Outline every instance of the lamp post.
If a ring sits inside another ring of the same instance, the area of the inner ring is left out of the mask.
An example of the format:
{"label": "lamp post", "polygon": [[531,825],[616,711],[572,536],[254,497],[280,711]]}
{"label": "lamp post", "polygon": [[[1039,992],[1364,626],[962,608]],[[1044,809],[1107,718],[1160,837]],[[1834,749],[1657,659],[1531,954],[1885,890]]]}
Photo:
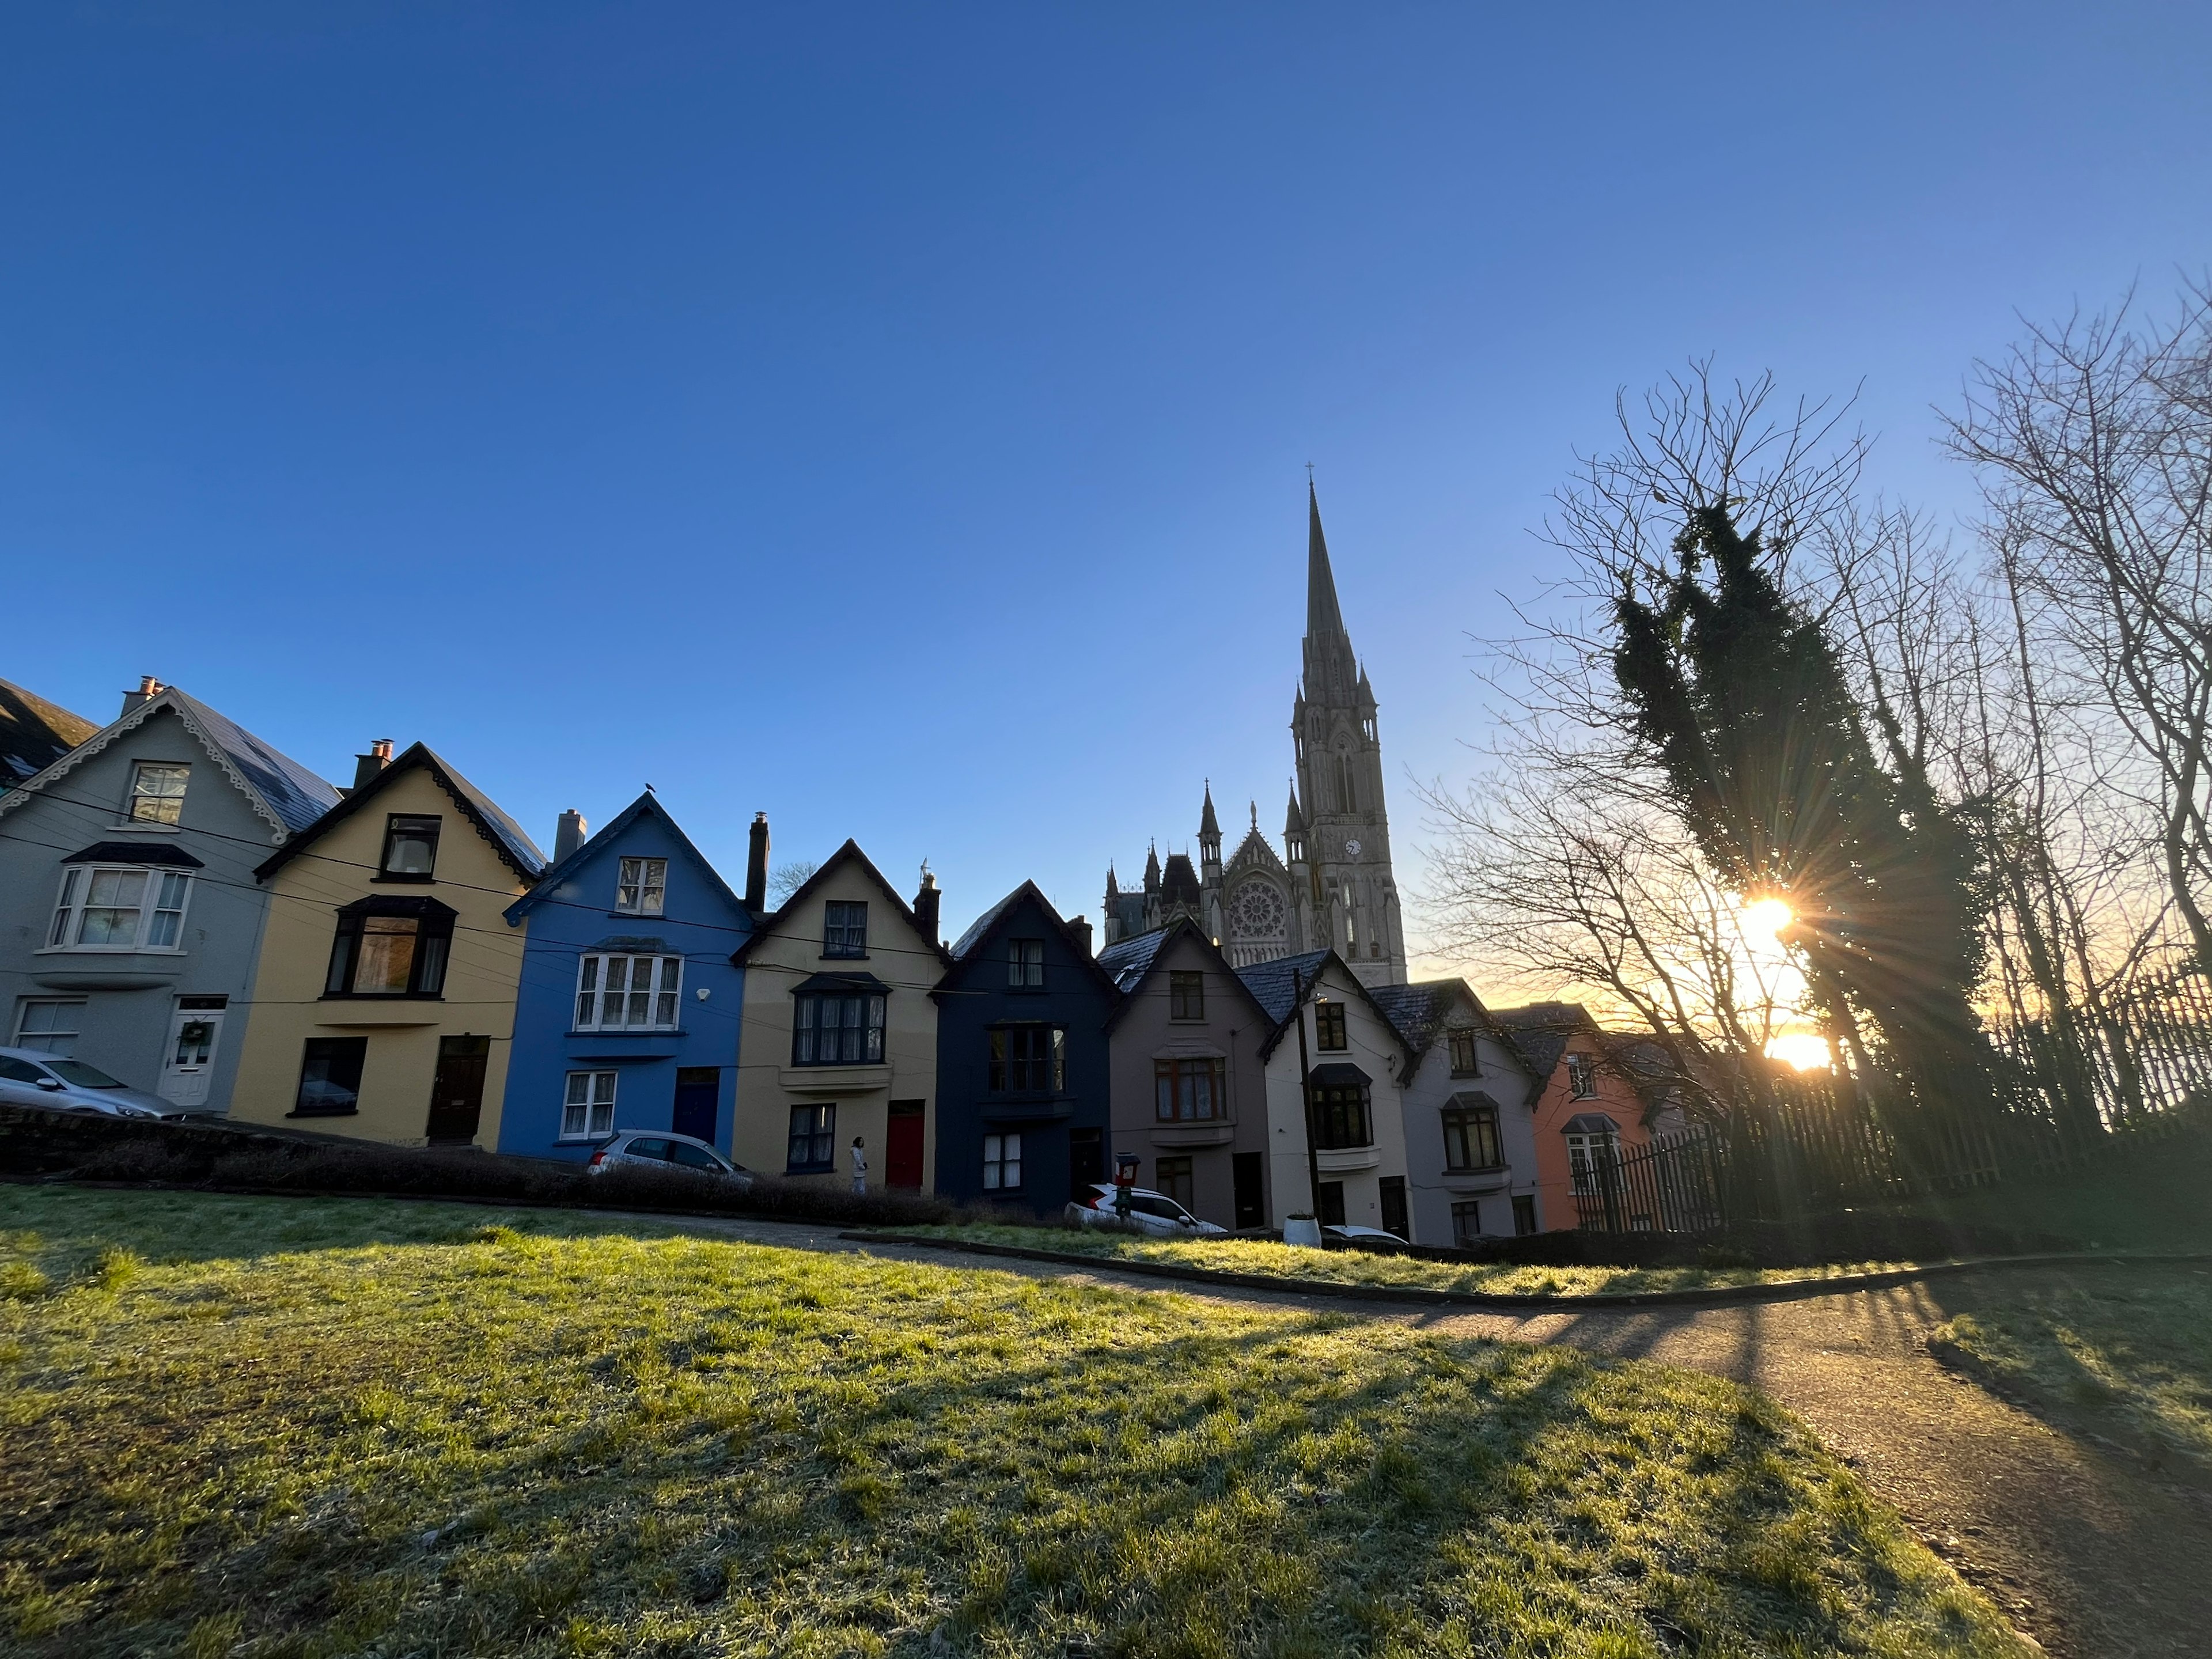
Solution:
{"label": "lamp post", "polygon": [[1304,989],[1300,971],[1293,969],[1293,1014],[1297,1024],[1302,1098],[1309,1169],[1310,1201],[1316,1245],[1321,1242],[1320,1171],[1304,1012]]}

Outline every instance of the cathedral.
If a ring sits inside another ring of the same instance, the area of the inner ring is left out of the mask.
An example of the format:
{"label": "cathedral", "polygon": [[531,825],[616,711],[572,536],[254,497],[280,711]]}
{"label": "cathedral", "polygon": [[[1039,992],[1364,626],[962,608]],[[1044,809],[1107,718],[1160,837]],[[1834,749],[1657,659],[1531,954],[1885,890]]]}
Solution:
{"label": "cathedral", "polygon": [[1104,901],[1104,944],[1110,945],[1188,915],[1238,967],[1332,946],[1368,986],[1405,983],[1407,968],[1399,900],[1392,870],[1376,700],[1343,624],[1317,504],[1310,484],[1309,590],[1302,678],[1291,721],[1296,781],[1289,799],[1280,854],[1259,829],[1255,803],[1249,831],[1227,860],[1208,782],[1198,830],[1199,863],[1180,852],[1161,862],[1156,848],[1148,854],[1141,888],[1124,890],[1109,864]]}

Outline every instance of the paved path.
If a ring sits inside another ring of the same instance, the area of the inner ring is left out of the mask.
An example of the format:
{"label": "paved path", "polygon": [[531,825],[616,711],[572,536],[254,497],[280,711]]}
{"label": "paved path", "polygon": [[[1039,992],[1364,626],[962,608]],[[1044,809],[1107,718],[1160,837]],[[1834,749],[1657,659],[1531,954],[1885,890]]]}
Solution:
{"label": "paved path", "polygon": [[[1129,1274],[842,1241],[830,1227],[736,1221],[684,1224],[765,1243],[1067,1278],[1137,1291],[1383,1319],[1446,1334],[1562,1344],[1706,1370],[1765,1390],[1797,1412],[1941,1553],[2051,1652],[2074,1659],[2201,1659],[2212,1655],[2212,1496],[2153,1478],[2132,1457],[2062,1433],[1942,1368],[1926,1352],[1927,1332],[1954,1314],[2065,1280],[2064,1270],[2011,1271],[1776,1304],[1518,1316],[1419,1309],[1389,1303],[1233,1289],[1218,1291]],[[2092,1288],[2119,1271],[2107,1267],[2083,1275]]]}

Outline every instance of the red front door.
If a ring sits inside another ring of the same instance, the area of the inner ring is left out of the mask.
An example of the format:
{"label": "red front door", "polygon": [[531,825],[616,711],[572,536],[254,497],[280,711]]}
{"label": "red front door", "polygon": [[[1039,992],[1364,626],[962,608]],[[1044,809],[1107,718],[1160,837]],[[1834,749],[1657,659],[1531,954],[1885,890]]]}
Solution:
{"label": "red front door", "polygon": [[917,1101],[893,1101],[889,1107],[884,1184],[889,1188],[919,1190],[923,1182],[925,1103]]}

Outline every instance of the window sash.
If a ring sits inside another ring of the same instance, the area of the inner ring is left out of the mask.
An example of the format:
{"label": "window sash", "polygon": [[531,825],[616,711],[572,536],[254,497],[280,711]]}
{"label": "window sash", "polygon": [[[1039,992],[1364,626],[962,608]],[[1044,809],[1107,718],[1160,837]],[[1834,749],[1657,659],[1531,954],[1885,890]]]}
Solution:
{"label": "window sash", "polygon": [[434,874],[442,820],[437,817],[394,814],[388,817],[383,856],[380,867],[381,874],[428,877]]}
{"label": "window sash", "polygon": [[1566,1063],[1571,1097],[1579,1099],[1594,1098],[1596,1094],[1596,1067],[1594,1057],[1585,1054],[1569,1054]]}
{"label": "window sash", "polygon": [[886,1000],[882,994],[826,992],[801,994],[796,998],[793,1057],[793,1065],[850,1065],[882,1063]]}
{"label": "window sash", "polygon": [[184,872],[140,866],[74,866],[65,868],[48,935],[48,948],[100,951],[178,950],[192,878]]}
{"label": "window sash", "polygon": [[613,1127],[617,1073],[611,1070],[599,1071],[572,1071],[566,1074],[561,1139],[596,1138],[611,1132]]}
{"label": "window sash", "polygon": [[1450,1206],[1455,1245],[1465,1248],[1476,1243],[1481,1237],[1480,1202],[1474,1200],[1454,1202]]}
{"label": "window sash", "polygon": [[1452,1030],[1449,1034],[1450,1067],[1455,1076],[1480,1075],[1480,1061],[1477,1036],[1474,1030]]}
{"label": "window sash", "polygon": [[1357,1085],[1333,1085],[1313,1089],[1316,1145],[1318,1150],[1345,1150],[1365,1147],[1371,1144],[1367,1087]]}
{"label": "window sash", "polygon": [[1170,974],[1170,1018],[1176,1019],[1200,1019],[1204,1018],[1204,976],[1201,972],[1171,970]]}
{"label": "window sash", "polygon": [[787,1166],[793,1172],[835,1169],[835,1103],[817,1105],[802,1105],[791,1107]]}
{"label": "window sash", "polygon": [[188,783],[188,765],[138,763],[133,768],[125,817],[128,822],[176,826],[180,821],[181,807]]}
{"label": "window sash", "polygon": [[324,994],[325,997],[439,997],[441,994],[449,951],[451,918],[442,916],[390,915],[339,913]]}
{"label": "window sash", "polygon": [[1497,1113],[1488,1109],[1479,1108],[1443,1113],[1447,1169],[1456,1172],[1501,1167],[1503,1161]]}
{"label": "window sash", "polygon": [[1225,1095],[1225,1061],[1217,1057],[1155,1060],[1156,1116],[1160,1121],[1209,1121],[1227,1117]]}
{"label": "window sash", "polygon": [[1619,1142],[1616,1135],[1571,1133],[1565,1137],[1571,1164],[1571,1190],[1577,1195],[1594,1194],[1601,1191],[1603,1182],[1600,1166],[1611,1174],[1616,1185],[1619,1179]]}
{"label": "window sash", "polygon": [[679,1023],[683,957],[587,953],[580,957],[574,1030],[672,1030]]}
{"label": "window sash", "polygon": [[1065,1086],[1065,1034],[1063,1029],[1042,1025],[1014,1025],[993,1028],[989,1034],[988,1087],[994,1093],[1039,1093],[1060,1091]]}
{"label": "window sash", "polygon": [[1349,1048],[1345,1005],[1340,1002],[1320,1000],[1316,1005],[1316,1047],[1322,1051],[1342,1051]]}
{"label": "window sash", "polygon": [[983,1138],[982,1187],[988,1192],[1018,1189],[1022,1184],[1022,1136],[1018,1133],[988,1134]]}
{"label": "window sash", "polygon": [[27,998],[20,1006],[13,1046],[47,1052],[64,1058],[71,1057],[87,1002],[82,999]]}
{"label": "window sash", "polygon": [[824,902],[823,956],[833,957],[861,957],[866,955],[866,902],[863,901],[832,901]]}
{"label": "window sash", "polygon": [[1042,988],[1044,982],[1043,941],[1031,939],[1009,940],[1008,984],[1012,988]]}
{"label": "window sash", "polygon": [[666,859],[625,858],[619,860],[617,909],[628,913],[656,915],[663,913],[665,903]]}

